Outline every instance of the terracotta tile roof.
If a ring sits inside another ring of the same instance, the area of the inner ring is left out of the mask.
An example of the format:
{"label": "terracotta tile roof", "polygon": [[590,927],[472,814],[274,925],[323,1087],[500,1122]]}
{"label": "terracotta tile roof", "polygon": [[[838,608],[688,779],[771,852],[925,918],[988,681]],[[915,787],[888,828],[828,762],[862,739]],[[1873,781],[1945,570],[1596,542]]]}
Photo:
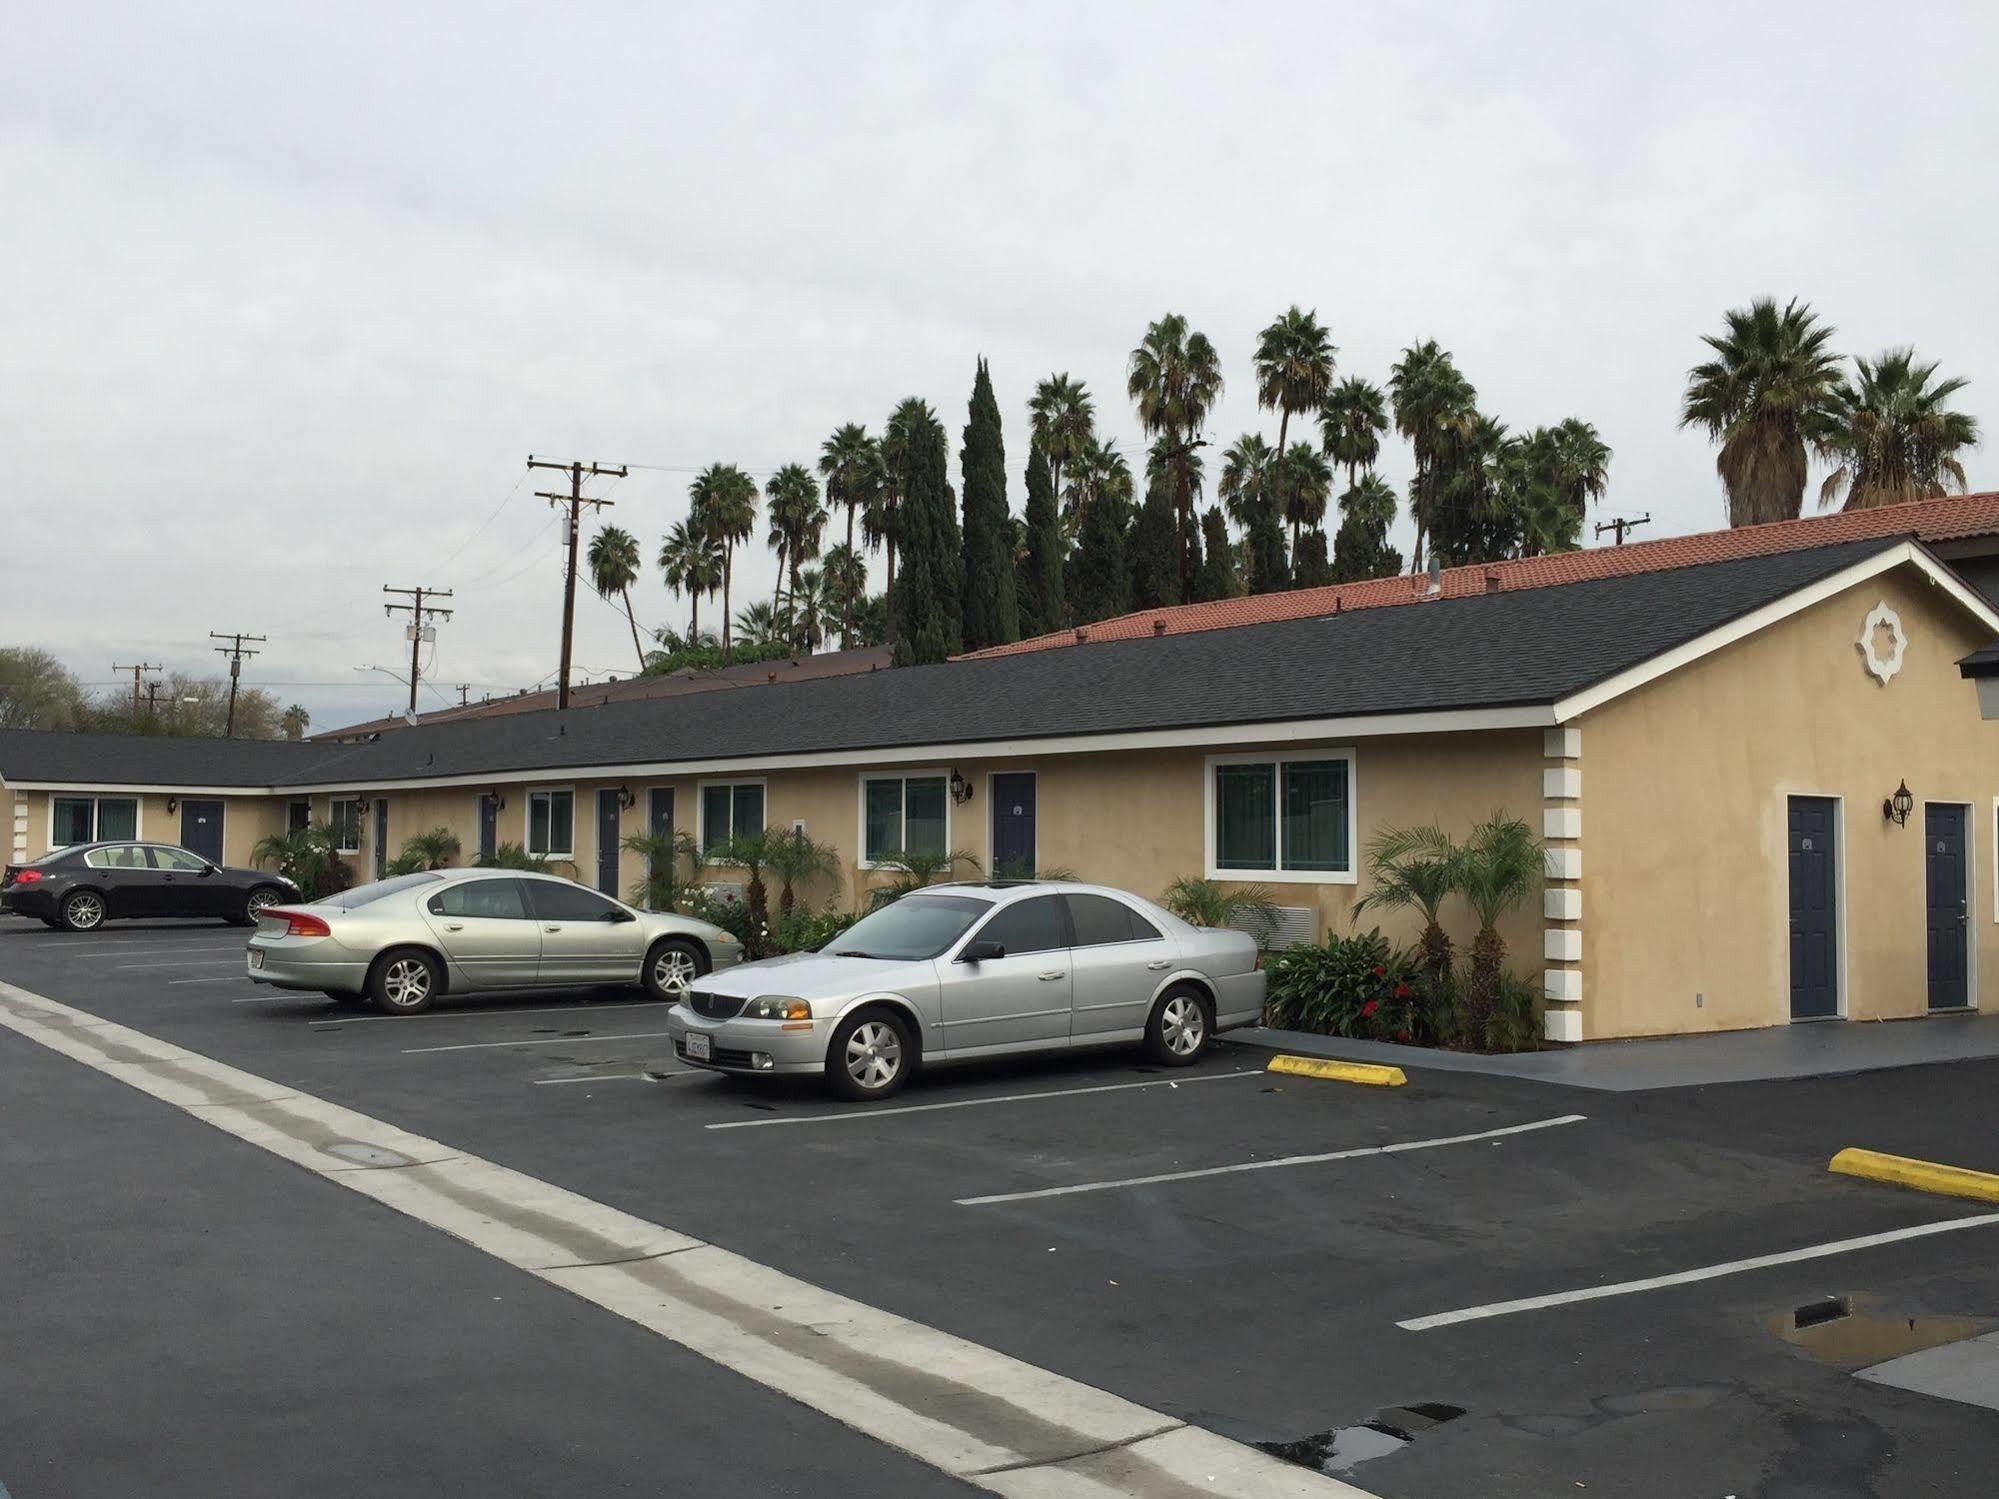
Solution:
{"label": "terracotta tile roof", "polygon": [[[1999,534],[1999,492],[1985,492],[1590,549],[1533,558],[1451,568],[1442,571],[1440,597],[1453,598],[1495,591],[1511,592],[1773,554],[1887,536],[1910,535],[1929,543]],[[1150,609],[969,654],[961,660],[1016,654],[1076,644],[1206,631],[1418,602],[1428,595],[1429,578],[1418,574],[1196,604]]]}

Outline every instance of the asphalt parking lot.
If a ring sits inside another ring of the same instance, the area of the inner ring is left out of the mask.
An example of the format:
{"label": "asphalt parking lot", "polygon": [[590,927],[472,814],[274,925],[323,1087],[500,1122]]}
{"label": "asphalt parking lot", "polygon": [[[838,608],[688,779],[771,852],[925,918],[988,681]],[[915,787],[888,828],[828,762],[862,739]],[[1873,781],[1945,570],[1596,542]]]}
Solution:
{"label": "asphalt parking lot", "polygon": [[[836,1104],[806,1084],[744,1084],[671,1063],[661,1007],[624,994],[474,999],[396,1020],[256,987],[243,978],[240,931],[163,922],[74,936],[0,918],[0,979],[698,1237],[823,1287],[1248,1443],[1288,1444],[1418,1406],[1385,1422],[1413,1438],[1352,1435],[1339,1450],[1377,1452],[1345,1475],[1376,1495],[1924,1495],[1984,1492],[1999,1412],[1859,1381],[1851,1373],[1937,1333],[1999,1327],[1999,1230],[1977,1225],[1617,1295],[1575,1293],[1984,1216],[1977,1205],[1827,1175],[1832,1152],[1856,1144],[1999,1171],[1999,1064],[1975,1062],[1847,1077],[1625,1095],[1421,1070],[1393,1091],[1265,1074],[1266,1052],[1231,1044],[1177,1073],[1121,1052],[936,1071],[881,1108]],[[0,1296],[31,1357],[0,1361],[0,1480],[13,1494],[405,1492],[478,1492],[945,1493],[962,1487],[907,1457],[422,1228],[341,1200],[298,1170],[1,1029],[7,1128],[0,1149],[0,1254],[27,1268]],[[1846,1340],[1791,1334],[1793,1310],[1847,1297]]]}

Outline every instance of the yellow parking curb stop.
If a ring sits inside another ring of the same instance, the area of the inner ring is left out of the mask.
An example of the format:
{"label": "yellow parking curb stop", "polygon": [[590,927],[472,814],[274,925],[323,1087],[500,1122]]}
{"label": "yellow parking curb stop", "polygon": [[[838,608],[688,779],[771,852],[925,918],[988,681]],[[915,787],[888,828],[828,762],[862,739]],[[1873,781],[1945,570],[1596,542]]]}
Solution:
{"label": "yellow parking curb stop", "polygon": [[1280,1054],[1272,1058],[1267,1065],[1266,1071],[1373,1086],[1396,1087],[1404,1085],[1407,1079],[1399,1067]]}
{"label": "yellow parking curb stop", "polygon": [[1846,1148],[1837,1153],[1828,1165],[1831,1172],[1884,1182],[1932,1193],[1999,1203],[1999,1175],[1856,1148]]}

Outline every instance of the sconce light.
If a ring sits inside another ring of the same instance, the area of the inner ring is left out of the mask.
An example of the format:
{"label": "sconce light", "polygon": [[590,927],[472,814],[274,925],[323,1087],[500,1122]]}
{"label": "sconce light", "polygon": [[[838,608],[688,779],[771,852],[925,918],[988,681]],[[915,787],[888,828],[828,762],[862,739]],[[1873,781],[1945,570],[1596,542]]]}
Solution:
{"label": "sconce light", "polygon": [[166,800],[166,810],[169,815],[174,814],[177,810],[177,798],[170,795]]}
{"label": "sconce light", "polygon": [[1883,807],[1884,819],[1904,826],[1913,808],[1913,798],[1904,778],[1891,798],[1884,799]]}
{"label": "sconce light", "polygon": [[619,804],[621,810],[628,810],[635,805],[636,799],[628,785],[621,785],[618,790]]}
{"label": "sconce light", "polygon": [[954,770],[951,775],[949,785],[950,794],[954,803],[961,805],[969,801],[973,793],[973,787],[960,772]]}
{"label": "sconce light", "polygon": [[504,810],[507,805],[507,800],[503,791],[496,789],[492,794],[496,810]]}

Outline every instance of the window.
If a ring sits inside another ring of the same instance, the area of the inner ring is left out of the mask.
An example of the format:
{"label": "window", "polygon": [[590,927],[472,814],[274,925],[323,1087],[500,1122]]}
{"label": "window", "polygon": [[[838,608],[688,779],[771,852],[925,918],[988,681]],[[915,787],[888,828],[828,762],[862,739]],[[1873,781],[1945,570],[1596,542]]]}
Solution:
{"label": "window", "polygon": [[421,885],[438,882],[444,877],[434,872],[416,872],[354,887],[347,890],[320,898],[312,904],[332,906],[342,909],[355,909]]}
{"label": "window", "polygon": [[943,853],[948,849],[948,781],[943,773],[908,776],[868,777],[862,780],[862,844],[864,862],[873,866],[901,850]]}
{"label": "window", "polygon": [[701,847],[704,852],[720,845],[732,837],[762,832],[765,825],[765,787],[763,781],[731,783],[706,783],[701,788]]}
{"label": "window", "polygon": [[334,829],[336,850],[344,854],[353,854],[359,851],[362,820],[361,803],[359,799],[336,799],[330,803],[330,820]]}
{"label": "window", "polygon": [[952,945],[980,917],[991,909],[990,901],[959,896],[912,894],[870,913],[825,946],[821,954],[862,959],[916,960],[936,957]]}
{"label": "window", "polygon": [[189,851],[176,847],[162,847],[152,849],[154,865],[159,869],[174,872],[198,873],[207,867],[206,861]]}
{"label": "window", "polygon": [[1028,954],[1063,949],[1069,945],[1068,931],[1061,905],[1062,897],[1050,895],[1030,898],[1002,908],[976,933],[976,940],[998,942],[1008,956]]}
{"label": "window", "polygon": [[1158,939],[1160,934],[1150,923],[1119,901],[1104,896],[1084,894],[1073,894],[1062,897],[1066,901],[1074,931],[1074,947],[1086,947]]}
{"label": "window", "polygon": [[306,829],[310,823],[310,801],[303,799],[295,799],[287,803],[286,832],[296,832]]}
{"label": "window", "polygon": [[621,911],[614,903],[575,884],[559,880],[524,880],[536,917],[548,921],[608,921]]}
{"label": "window", "polygon": [[523,897],[522,881],[511,879],[469,879],[451,884],[429,901],[429,909],[435,914],[451,917],[495,919],[526,919],[528,915]]}
{"label": "window", "polygon": [[1234,872],[1266,878],[1353,882],[1353,754],[1344,751],[1288,760],[1232,759],[1211,762],[1210,877],[1226,878]]}
{"label": "window", "polygon": [[574,854],[573,829],[574,795],[572,790],[532,790],[528,794],[527,819],[527,852],[537,856],[566,858]]}
{"label": "window", "polygon": [[104,869],[150,869],[152,865],[144,850],[133,845],[125,844],[94,849],[85,855],[85,862],[89,867]]}
{"label": "window", "polygon": [[87,842],[137,838],[138,833],[138,803],[134,797],[87,797],[55,796],[51,805],[51,845],[57,847]]}

